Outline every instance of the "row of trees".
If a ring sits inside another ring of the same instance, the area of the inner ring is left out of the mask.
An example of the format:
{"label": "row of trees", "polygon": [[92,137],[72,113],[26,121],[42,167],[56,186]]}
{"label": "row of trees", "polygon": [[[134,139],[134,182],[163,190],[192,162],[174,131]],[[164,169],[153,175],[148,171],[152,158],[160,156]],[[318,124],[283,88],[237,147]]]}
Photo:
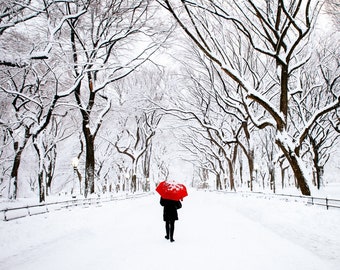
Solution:
{"label": "row of trees", "polygon": [[[149,61],[151,56],[162,46],[171,31],[166,25],[158,24],[160,28],[155,31],[152,27],[157,19],[155,15],[157,8],[148,1],[140,0],[125,1],[121,0],[53,1],[9,1],[1,4],[1,41],[3,50],[1,54],[1,112],[2,144],[1,148],[2,162],[1,166],[3,175],[2,182],[7,188],[9,198],[17,198],[19,179],[25,179],[33,170],[28,165],[33,159],[38,168],[34,168],[36,174],[38,186],[40,201],[44,201],[46,196],[50,191],[52,181],[56,176],[57,156],[70,149],[75,152],[74,156],[83,160],[85,173],[79,174],[78,166],[74,166],[80,182],[84,174],[84,196],[95,192],[95,179],[102,170],[102,162],[96,159],[97,146],[96,142],[101,130],[105,119],[111,119],[114,105],[119,109],[123,107],[124,99],[133,98],[133,94],[125,97],[133,86],[122,82]],[[132,176],[133,189],[136,190],[136,164],[141,155],[145,154],[160,118],[155,112],[137,111],[132,115],[121,116],[117,110],[113,119],[120,124],[106,139],[120,152],[132,159]],[[72,145],[79,145],[79,150],[73,149],[68,145],[58,150],[60,142],[72,137]],[[120,132],[116,140],[111,135]],[[22,161],[28,163],[22,168]],[[99,163],[99,170],[94,166]],[[131,138],[136,140],[131,144]]]}
{"label": "row of trees", "polygon": [[268,169],[262,168],[261,173],[267,173],[267,179],[275,189],[275,164],[280,164],[282,180],[287,166],[292,170],[297,186],[304,195],[310,195],[309,180],[312,171],[317,187],[322,182],[323,168],[339,135],[339,63],[338,36],[334,35],[327,40],[319,40],[314,33],[318,15],[322,7],[320,2],[311,0],[271,1],[198,1],[158,1],[169,12],[198,50],[196,54],[199,69],[189,69],[189,76],[193,80],[192,91],[193,109],[189,110],[186,105],[179,109],[170,109],[183,119],[195,119],[200,125],[200,129],[194,128],[184,145],[191,145],[195,155],[200,157],[199,152],[208,153],[201,162],[203,170],[212,171],[216,176],[216,188],[222,188],[222,178],[225,184],[228,178],[230,188],[235,189],[235,170],[239,171],[239,178],[242,184],[243,165],[236,165],[240,155],[246,157],[249,172],[247,181],[252,191],[254,175],[260,170],[254,164],[263,163]]}
{"label": "row of trees", "polygon": [[[168,177],[171,154],[165,121],[171,114],[185,122],[182,128],[173,128],[171,138],[177,140],[186,151],[186,158],[196,166],[195,179],[204,183],[211,172],[216,178],[216,188],[236,189],[237,184],[247,183],[251,191],[258,174],[275,188],[275,171],[279,165],[283,184],[288,172],[293,172],[297,185],[306,196],[310,194],[306,165],[314,167],[315,183],[321,184],[322,169],[337,141],[339,130],[339,50],[334,42],[316,41],[313,32],[320,7],[312,1],[292,1],[270,0],[260,4],[255,1],[157,1],[137,0],[35,1],[25,0],[20,2],[11,0],[1,4],[0,38],[1,42],[0,60],[1,144],[0,148],[1,192],[14,200],[27,182],[33,191],[38,190],[40,202],[53,191],[71,190],[87,196],[95,192],[148,190],[151,181]],[[173,55],[172,61],[158,62],[165,47]],[[171,47],[175,44],[182,49],[172,52]],[[177,24],[183,31],[174,30]]]}

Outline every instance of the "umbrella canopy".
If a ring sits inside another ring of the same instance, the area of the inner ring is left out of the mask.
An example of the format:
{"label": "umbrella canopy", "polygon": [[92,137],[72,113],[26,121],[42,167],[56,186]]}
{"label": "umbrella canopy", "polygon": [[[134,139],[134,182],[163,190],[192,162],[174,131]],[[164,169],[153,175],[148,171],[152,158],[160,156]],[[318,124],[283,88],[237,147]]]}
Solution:
{"label": "umbrella canopy", "polygon": [[188,195],[186,188],[183,184],[180,184],[174,181],[170,181],[169,180],[161,182],[156,188],[156,191],[159,193],[162,198],[172,200],[177,200],[175,201],[181,200],[186,196]]}

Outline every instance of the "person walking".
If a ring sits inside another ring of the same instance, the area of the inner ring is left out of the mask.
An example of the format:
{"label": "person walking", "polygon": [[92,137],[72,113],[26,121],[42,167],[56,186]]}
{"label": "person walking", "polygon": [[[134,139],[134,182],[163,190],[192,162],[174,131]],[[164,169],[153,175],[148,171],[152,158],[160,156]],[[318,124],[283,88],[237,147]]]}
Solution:
{"label": "person walking", "polygon": [[181,202],[173,200],[165,199],[161,197],[160,202],[161,206],[163,206],[163,220],[165,221],[165,225],[166,233],[165,237],[168,241],[170,239],[171,243],[172,242],[176,241],[174,239],[175,221],[178,220],[178,215],[177,210],[181,208],[182,206]]}

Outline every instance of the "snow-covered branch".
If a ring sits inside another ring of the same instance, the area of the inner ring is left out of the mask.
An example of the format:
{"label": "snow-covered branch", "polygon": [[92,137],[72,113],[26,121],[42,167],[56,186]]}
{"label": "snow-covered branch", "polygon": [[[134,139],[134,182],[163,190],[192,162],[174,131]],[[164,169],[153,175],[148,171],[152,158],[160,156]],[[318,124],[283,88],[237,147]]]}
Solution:
{"label": "snow-covered branch", "polygon": [[301,145],[304,140],[305,140],[308,133],[312,126],[315,125],[315,124],[317,120],[318,119],[324,115],[340,107],[340,95],[336,100],[332,102],[323,108],[318,110],[313,114],[305,125],[303,129],[301,130],[298,141],[299,141],[300,145]]}

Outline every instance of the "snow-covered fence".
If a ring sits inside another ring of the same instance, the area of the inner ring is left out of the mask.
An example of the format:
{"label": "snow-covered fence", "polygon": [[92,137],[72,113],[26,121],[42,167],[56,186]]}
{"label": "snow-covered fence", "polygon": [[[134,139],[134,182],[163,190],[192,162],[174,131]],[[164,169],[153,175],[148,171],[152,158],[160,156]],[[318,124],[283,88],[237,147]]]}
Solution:
{"label": "snow-covered fence", "polygon": [[141,193],[139,194],[129,194],[122,196],[114,196],[114,195],[103,197],[98,196],[98,197],[85,198],[79,199],[74,199],[54,202],[46,203],[34,204],[25,206],[15,207],[11,207],[0,209],[2,216],[3,221],[8,221],[29,216],[47,213],[53,211],[64,209],[71,209],[80,206],[84,207],[88,207],[92,205],[100,206],[102,203],[120,200],[130,199],[137,198],[150,195],[150,193]]}
{"label": "snow-covered fence", "polygon": [[315,205],[326,206],[327,209],[332,208],[339,208],[340,210],[340,200],[336,199],[325,198],[311,197],[310,197],[308,201],[308,204]]}
{"label": "snow-covered fence", "polygon": [[283,194],[270,193],[256,192],[240,192],[220,191],[224,193],[240,194],[245,197],[250,196],[257,196],[263,198],[273,198],[282,199],[288,201],[302,202],[303,203],[307,205],[313,205],[322,206],[326,207],[326,209],[332,208],[336,208],[340,209],[340,199],[337,199],[325,198],[308,196]]}

